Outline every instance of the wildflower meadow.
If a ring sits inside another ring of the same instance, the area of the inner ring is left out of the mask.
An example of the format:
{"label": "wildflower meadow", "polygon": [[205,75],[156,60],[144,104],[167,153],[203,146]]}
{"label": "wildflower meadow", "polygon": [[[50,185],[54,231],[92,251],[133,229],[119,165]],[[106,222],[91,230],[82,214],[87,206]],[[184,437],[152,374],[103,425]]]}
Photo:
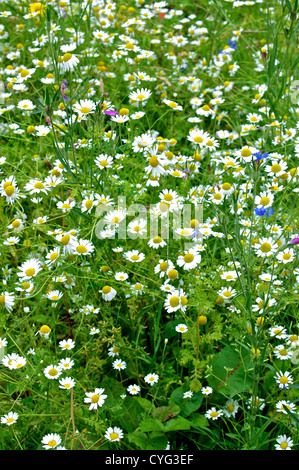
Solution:
{"label": "wildflower meadow", "polygon": [[298,24],[298,0],[162,0],[42,0],[1,0],[0,5],[0,445],[1,450],[63,450],[138,451],[298,450],[299,402],[299,274],[298,255],[299,233],[298,172],[299,142],[299,84],[297,46]]}

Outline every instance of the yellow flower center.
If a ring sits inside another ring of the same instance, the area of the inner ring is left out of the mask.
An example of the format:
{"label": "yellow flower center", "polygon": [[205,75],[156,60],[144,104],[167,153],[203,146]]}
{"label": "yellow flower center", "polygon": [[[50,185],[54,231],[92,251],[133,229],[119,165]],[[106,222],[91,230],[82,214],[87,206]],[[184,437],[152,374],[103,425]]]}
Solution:
{"label": "yellow flower center", "polygon": [[51,447],[55,447],[57,444],[55,440],[51,440],[48,442],[48,446]]}
{"label": "yellow flower center", "polygon": [[274,164],[273,166],[272,164],[271,171],[274,173],[276,173],[281,171],[281,166],[278,164]]}
{"label": "yellow flower center", "polygon": [[184,257],[185,264],[186,263],[191,263],[194,259],[194,255],[190,253],[187,253]]}
{"label": "yellow flower center", "polygon": [[66,62],[67,62],[72,58],[72,54],[70,53],[65,53],[63,56],[63,61]]}
{"label": "yellow flower center", "polygon": [[111,289],[111,287],[109,286],[104,286],[102,290],[102,293],[106,295],[106,294],[110,293]]}
{"label": "yellow flower center", "polygon": [[34,275],[35,274],[35,270],[34,268],[30,268],[25,271],[26,276],[30,277]]}
{"label": "yellow flower center", "polygon": [[169,301],[169,302],[172,308],[173,307],[177,307],[179,305],[179,301],[180,302],[178,297],[176,296],[172,296]]}
{"label": "yellow flower center", "polygon": [[55,376],[56,376],[58,372],[57,371],[57,370],[53,368],[51,369],[50,369],[48,373],[49,373],[49,375],[54,377]]}
{"label": "yellow flower center", "polygon": [[287,384],[288,382],[288,378],[284,376],[281,376],[279,380],[281,384]]}
{"label": "yellow flower center", "polygon": [[97,403],[99,399],[99,395],[98,394],[94,394],[91,398],[91,402],[93,403]]}
{"label": "yellow flower center", "polygon": [[66,246],[69,242],[70,240],[70,235],[66,234],[68,235],[64,235],[61,240],[62,244]]}
{"label": "yellow flower center", "polygon": [[15,190],[15,189],[13,185],[10,184],[8,185],[4,188],[7,195],[7,196],[11,197]]}
{"label": "yellow flower center", "polygon": [[86,247],[82,245],[79,245],[76,249],[77,252],[81,254],[86,253],[87,251]]}
{"label": "yellow flower center", "polygon": [[178,271],[174,269],[170,269],[172,270],[169,270],[168,275],[169,279],[176,279],[177,275],[178,275]]}
{"label": "yellow flower center", "polygon": [[87,114],[88,113],[91,111],[88,107],[82,107],[81,110],[82,115],[83,114]]}
{"label": "yellow flower center", "polygon": [[268,197],[263,197],[260,202],[263,206],[265,206],[269,204],[270,200]]}
{"label": "yellow flower center", "polygon": [[56,259],[57,259],[58,255],[58,253],[52,253],[50,256],[50,260],[53,261]]}
{"label": "yellow flower center", "polygon": [[286,450],[288,446],[287,441],[286,443],[285,441],[280,444],[281,449],[285,450],[285,448]]}
{"label": "yellow flower center", "polygon": [[244,157],[248,157],[252,155],[251,151],[247,148],[243,149],[241,152],[241,156]]}
{"label": "yellow flower center", "polygon": [[149,160],[149,164],[153,167],[157,167],[159,164],[159,162],[157,156],[152,156]]}
{"label": "yellow flower center", "polygon": [[286,356],[288,353],[289,352],[285,349],[281,349],[279,353],[280,353],[281,356]]}
{"label": "yellow flower center", "polygon": [[268,243],[263,243],[260,248],[263,253],[266,253],[270,251],[271,249],[271,245]]}
{"label": "yellow flower center", "polygon": [[45,325],[44,325],[40,328],[40,332],[43,334],[48,334],[51,330],[49,326]]}

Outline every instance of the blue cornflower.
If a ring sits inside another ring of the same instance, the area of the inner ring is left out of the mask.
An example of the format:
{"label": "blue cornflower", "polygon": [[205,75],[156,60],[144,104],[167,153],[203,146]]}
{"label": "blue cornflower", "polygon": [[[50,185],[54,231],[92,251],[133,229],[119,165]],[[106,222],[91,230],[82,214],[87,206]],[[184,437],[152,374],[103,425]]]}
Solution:
{"label": "blue cornflower", "polygon": [[266,159],[267,158],[269,154],[266,152],[264,153],[258,152],[253,154],[255,157],[256,155],[256,160],[254,161],[259,161],[263,159]]}
{"label": "blue cornflower", "polygon": [[256,207],[254,210],[255,214],[259,216],[263,216],[266,215],[266,217],[270,217],[269,216],[274,214],[274,211],[272,207],[267,208],[260,208]]}
{"label": "blue cornflower", "polygon": [[228,40],[228,45],[232,48],[236,50],[238,49],[236,43],[236,42],[231,39]]}

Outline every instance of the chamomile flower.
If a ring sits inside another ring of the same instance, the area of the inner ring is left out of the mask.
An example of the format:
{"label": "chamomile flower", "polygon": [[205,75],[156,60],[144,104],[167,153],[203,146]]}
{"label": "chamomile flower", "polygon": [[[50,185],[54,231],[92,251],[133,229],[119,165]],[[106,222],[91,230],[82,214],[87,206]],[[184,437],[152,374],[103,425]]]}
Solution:
{"label": "chamomile flower", "polygon": [[61,443],[62,441],[60,435],[59,435],[55,433],[51,433],[44,436],[43,437],[41,443],[45,450],[53,449],[57,448]]}
{"label": "chamomile flower", "polygon": [[286,371],[287,372],[278,371],[274,377],[276,382],[278,385],[280,389],[288,389],[291,384],[293,384],[293,378],[290,372]]}
{"label": "chamomile flower", "polygon": [[18,413],[11,411],[1,417],[1,424],[5,424],[8,426],[12,426],[10,425],[15,424],[18,419],[19,416]]}
{"label": "chamomile flower", "polygon": [[61,369],[61,367],[56,365],[51,364],[45,368],[43,372],[44,372],[45,377],[51,380],[58,379],[62,372]]}
{"label": "chamomile flower", "polygon": [[117,291],[113,288],[111,286],[105,285],[100,292],[102,293],[102,297],[105,301],[109,301],[113,300],[113,298],[117,295]]}
{"label": "chamomile flower", "polygon": [[136,384],[132,384],[134,385],[129,385],[127,388],[127,392],[131,395],[136,395],[140,392],[141,388]]}
{"label": "chamomile flower", "polygon": [[105,390],[104,388],[95,388],[94,392],[86,392],[84,400],[84,403],[90,404],[89,409],[90,410],[97,410],[98,407],[102,407],[108,395],[104,394]]}
{"label": "chamomile flower", "polygon": [[275,448],[277,450],[291,450],[291,449],[293,445],[293,440],[289,437],[285,435],[279,435],[276,441]]}
{"label": "chamomile flower", "polygon": [[112,363],[112,367],[116,370],[122,370],[126,369],[126,362],[121,360],[122,359],[117,359]]}
{"label": "chamomile flower", "polygon": [[74,348],[75,346],[75,341],[70,338],[66,340],[61,340],[59,343],[59,347],[63,350],[70,350]]}
{"label": "chamomile flower", "polygon": [[148,374],[144,377],[144,381],[152,386],[156,383],[157,383],[159,379],[159,375],[158,375],[154,373],[150,373]]}
{"label": "chamomile flower", "polygon": [[205,417],[214,421],[215,420],[219,419],[222,415],[223,417],[223,411],[221,410],[217,410],[216,407],[212,407],[212,408],[208,410],[205,414]]}
{"label": "chamomile flower", "polygon": [[237,401],[232,399],[231,399],[227,401],[224,408],[223,409],[224,416],[229,417],[227,418],[233,417],[234,419],[239,409],[239,405]]}
{"label": "chamomile flower", "polygon": [[15,300],[15,295],[10,293],[6,291],[0,294],[0,307],[1,305],[3,306],[9,311],[7,312],[11,312],[14,306]]}
{"label": "chamomile flower", "polygon": [[35,259],[30,259],[21,264],[23,265],[19,267],[20,272],[17,273],[17,276],[23,281],[25,280],[29,280],[36,276],[42,269],[40,261],[39,261]]}
{"label": "chamomile flower", "polygon": [[186,333],[188,331],[188,327],[184,324],[178,324],[175,328],[176,331],[180,333]]}
{"label": "chamomile flower", "polygon": [[117,442],[121,440],[124,436],[123,431],[118,427],[108,427],[105,433],[105,435],[104,437],[108,440],[113,442]]}
{"label": "chamomile flower", "polygon": [[59,388],[68,390],[72,389],[75,385],[76,384],[75,380],[70,377],[66,377],[59,380]]}

